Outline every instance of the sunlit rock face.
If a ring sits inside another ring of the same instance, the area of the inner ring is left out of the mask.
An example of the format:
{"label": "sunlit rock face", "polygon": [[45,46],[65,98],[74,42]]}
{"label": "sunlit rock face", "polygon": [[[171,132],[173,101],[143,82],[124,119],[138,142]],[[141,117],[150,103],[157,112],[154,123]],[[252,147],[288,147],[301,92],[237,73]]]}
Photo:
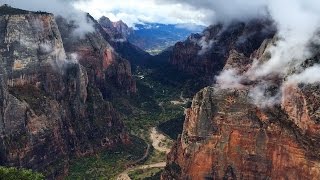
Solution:
{"label": "sunlit rock face", "polygon": [[[186,113],[183,132],[167,158],[167,167],[162,175],[162,179],[317,179],[320,175],[320,163],[319,103],[319,84],[308,85],[283,83],[285,77],[270,76],[268,81],[273,87],[265,90],[266,94],[272,94],[275,88],[281,91],[280,101],[268,106],[261,106],[255,101],[251,93],[252,88],[263,80],[242,80],[241,85],[231,88],[222,88],[219,84],[212,87],[205,88],[195,95],[191,106]],[[223,70],[236,69],[240,76],[249,70],[256,60],[259,64],[266,61],[270,58],[270,52],[266,50],[277,41],[277,37],[263,39],[260,46],[249,54],[236,49],[230,51]],[[308,67],[318,62],[318,54],[314,58],[306,60],[302,67]]]}
{"label": "sunlit rock face", "polygon": [[[0,23],[0,82],[0,133],[0,164],[2,165],[28,168],[42,172],[49,178],[59,178],[67,173],[70,157],[78,157],[94,153],[101,149],[112,148],[119,144],[131,142],[117,112],[108,100],[106,91],[102,87],[109,85],[126,93],[135,93],[135,84],[131,76],[130,65],[127,61],[120,58],[112,51],[112,47],[107,43],[97,31],[88,35],[77,43],[68,44],[66,34],[62,40],[60,30],[52,14],[28,12],[5,6],[1,8]],[[65,43],[71,46],[65,49]],[[74,38],[69,35],[69,39]]]}
{"label": "sunlit rock face", "polygon": [[[261,109],[252,104],[249,100],[247,89],[222,91],[212,88],[205,88],[195,96],[192,106],[187,112],[183,133],[174,147],[168,157],[168,165],[165,172],[162,176],[162,179],[203,179],[207,178],[212,179],[235,178],[250,179],[279,179],[283,178],[294,179],[315,179],[319,176],[320,170],[319,151],[317,150],[319,146],[318,142],[319,134],[310,135],[305,133],[291,118],[295,118],[287,114],[285,110],[280,107],[276,107],[268,109]],[[298,113],[303,114],[304,111],[302,107]]]}

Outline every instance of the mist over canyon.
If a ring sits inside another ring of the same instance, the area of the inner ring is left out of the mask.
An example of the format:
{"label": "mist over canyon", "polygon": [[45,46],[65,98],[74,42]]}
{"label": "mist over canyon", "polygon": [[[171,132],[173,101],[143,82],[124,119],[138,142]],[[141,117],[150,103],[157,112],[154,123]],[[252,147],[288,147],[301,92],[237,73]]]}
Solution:
{"label": "mist over canyon", "polygon": [[319,84],[320,78],[319,51],[320,5],[317,1],[287,0],[258,0],[253,2],[246,0],[186,1],[174,0],[135,0],[117,1],[99,0],[45,1],[0,0],[0,179],[93,179],[182,179],[317,179],[320,175],[320,97]]}

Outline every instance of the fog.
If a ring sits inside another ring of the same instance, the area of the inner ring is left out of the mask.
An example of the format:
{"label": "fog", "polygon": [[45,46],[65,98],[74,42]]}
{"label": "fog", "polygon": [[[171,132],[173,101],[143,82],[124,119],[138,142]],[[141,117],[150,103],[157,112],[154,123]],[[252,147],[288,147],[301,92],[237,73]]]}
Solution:
{"label": "fog", "polygon": [[86,13],[75,8],[74,7],[73,3],[77,2],[78,1],[50,0],[46,1],[40,0],[0,0],[0,4],[7,4],[15,8],[18,8],[26,10],[35,11],[43,11],[47,12],[52,13],[55,15],[59,15],[65,18],[69,21],[74,21],[79,27],[75,29],[75,35],[82,37],[83,37],[85,33],[94,31],[94,30],[92,22],[88,21],[86,15]]}

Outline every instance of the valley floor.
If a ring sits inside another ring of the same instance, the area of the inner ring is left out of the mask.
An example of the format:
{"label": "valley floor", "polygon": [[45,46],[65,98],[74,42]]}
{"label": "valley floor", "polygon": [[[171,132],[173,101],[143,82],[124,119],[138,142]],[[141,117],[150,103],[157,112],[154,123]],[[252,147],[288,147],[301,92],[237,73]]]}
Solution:
{"label": "valley floor", "polygon": [[182,118],[189,99],[182,98],[181,88],[171,85],[160,79],[156,79],[160,76],[154,74],[153,70],[147,69],[137,69],[136,74],[138,92],[135,96],[127,97],[116,97],[114,102],[115,108],[119,110],[130,133],[135,137],[132,145],[128,147],[121,147],[116,150],[112,151],[103,152],[95,156],[74,160],[71,165],[69,179],[116,179],[120,180],[135,179],[159,179],[162,171],[166,164],[166,154],[169,153],[175,139],[182,129]]}
{"label": "valley floor", "polygon": [[[133,167],[131,167],[127,169],[123,172],[117,176],[116,180],[131,180],[129,174],[135,178],[135,179],[139,179],[139,175],[143,174],[147,174],[146,172],[142,171],[142,173],[136,172],[139,170],[147,170],[160,169],[164,168],[166,166],[166,162],[165,161],[161,161],[156,163],[140,165]],[[152,146],[156,151],[163,152],[166,154],[170,152],[170,145],[171,145],[173,141],[167,137],[167,136],[161,133],[154,127],[150,129],[150,138]]]}

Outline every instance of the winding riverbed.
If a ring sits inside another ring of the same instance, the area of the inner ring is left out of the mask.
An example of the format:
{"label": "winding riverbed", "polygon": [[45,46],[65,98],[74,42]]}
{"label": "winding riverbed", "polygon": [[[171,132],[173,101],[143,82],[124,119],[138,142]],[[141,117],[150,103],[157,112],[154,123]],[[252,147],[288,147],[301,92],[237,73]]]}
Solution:
{"label": "winding riverbed", "polygon": [[[165,152],[166,154],[170,152],[170,148],[167,145],[168,142],[172,142],[172,140],[171,140],[161,133],[154,127],[150,129],[150,133],[149,137],[152,143],[153,148],[161,152]],[[163,168],[166,166],[166,162],[156,162],[158,163],[144,165],[134,166],[136,167],[131,167],[127,169],[116,177],[116,180],[131,180],[131,179],[128,174],[130,171],[134,171],[143,169],[158,168]],[[146,151],[146,154],[143,156],[147,156],[149,155],[149,151]]]}

